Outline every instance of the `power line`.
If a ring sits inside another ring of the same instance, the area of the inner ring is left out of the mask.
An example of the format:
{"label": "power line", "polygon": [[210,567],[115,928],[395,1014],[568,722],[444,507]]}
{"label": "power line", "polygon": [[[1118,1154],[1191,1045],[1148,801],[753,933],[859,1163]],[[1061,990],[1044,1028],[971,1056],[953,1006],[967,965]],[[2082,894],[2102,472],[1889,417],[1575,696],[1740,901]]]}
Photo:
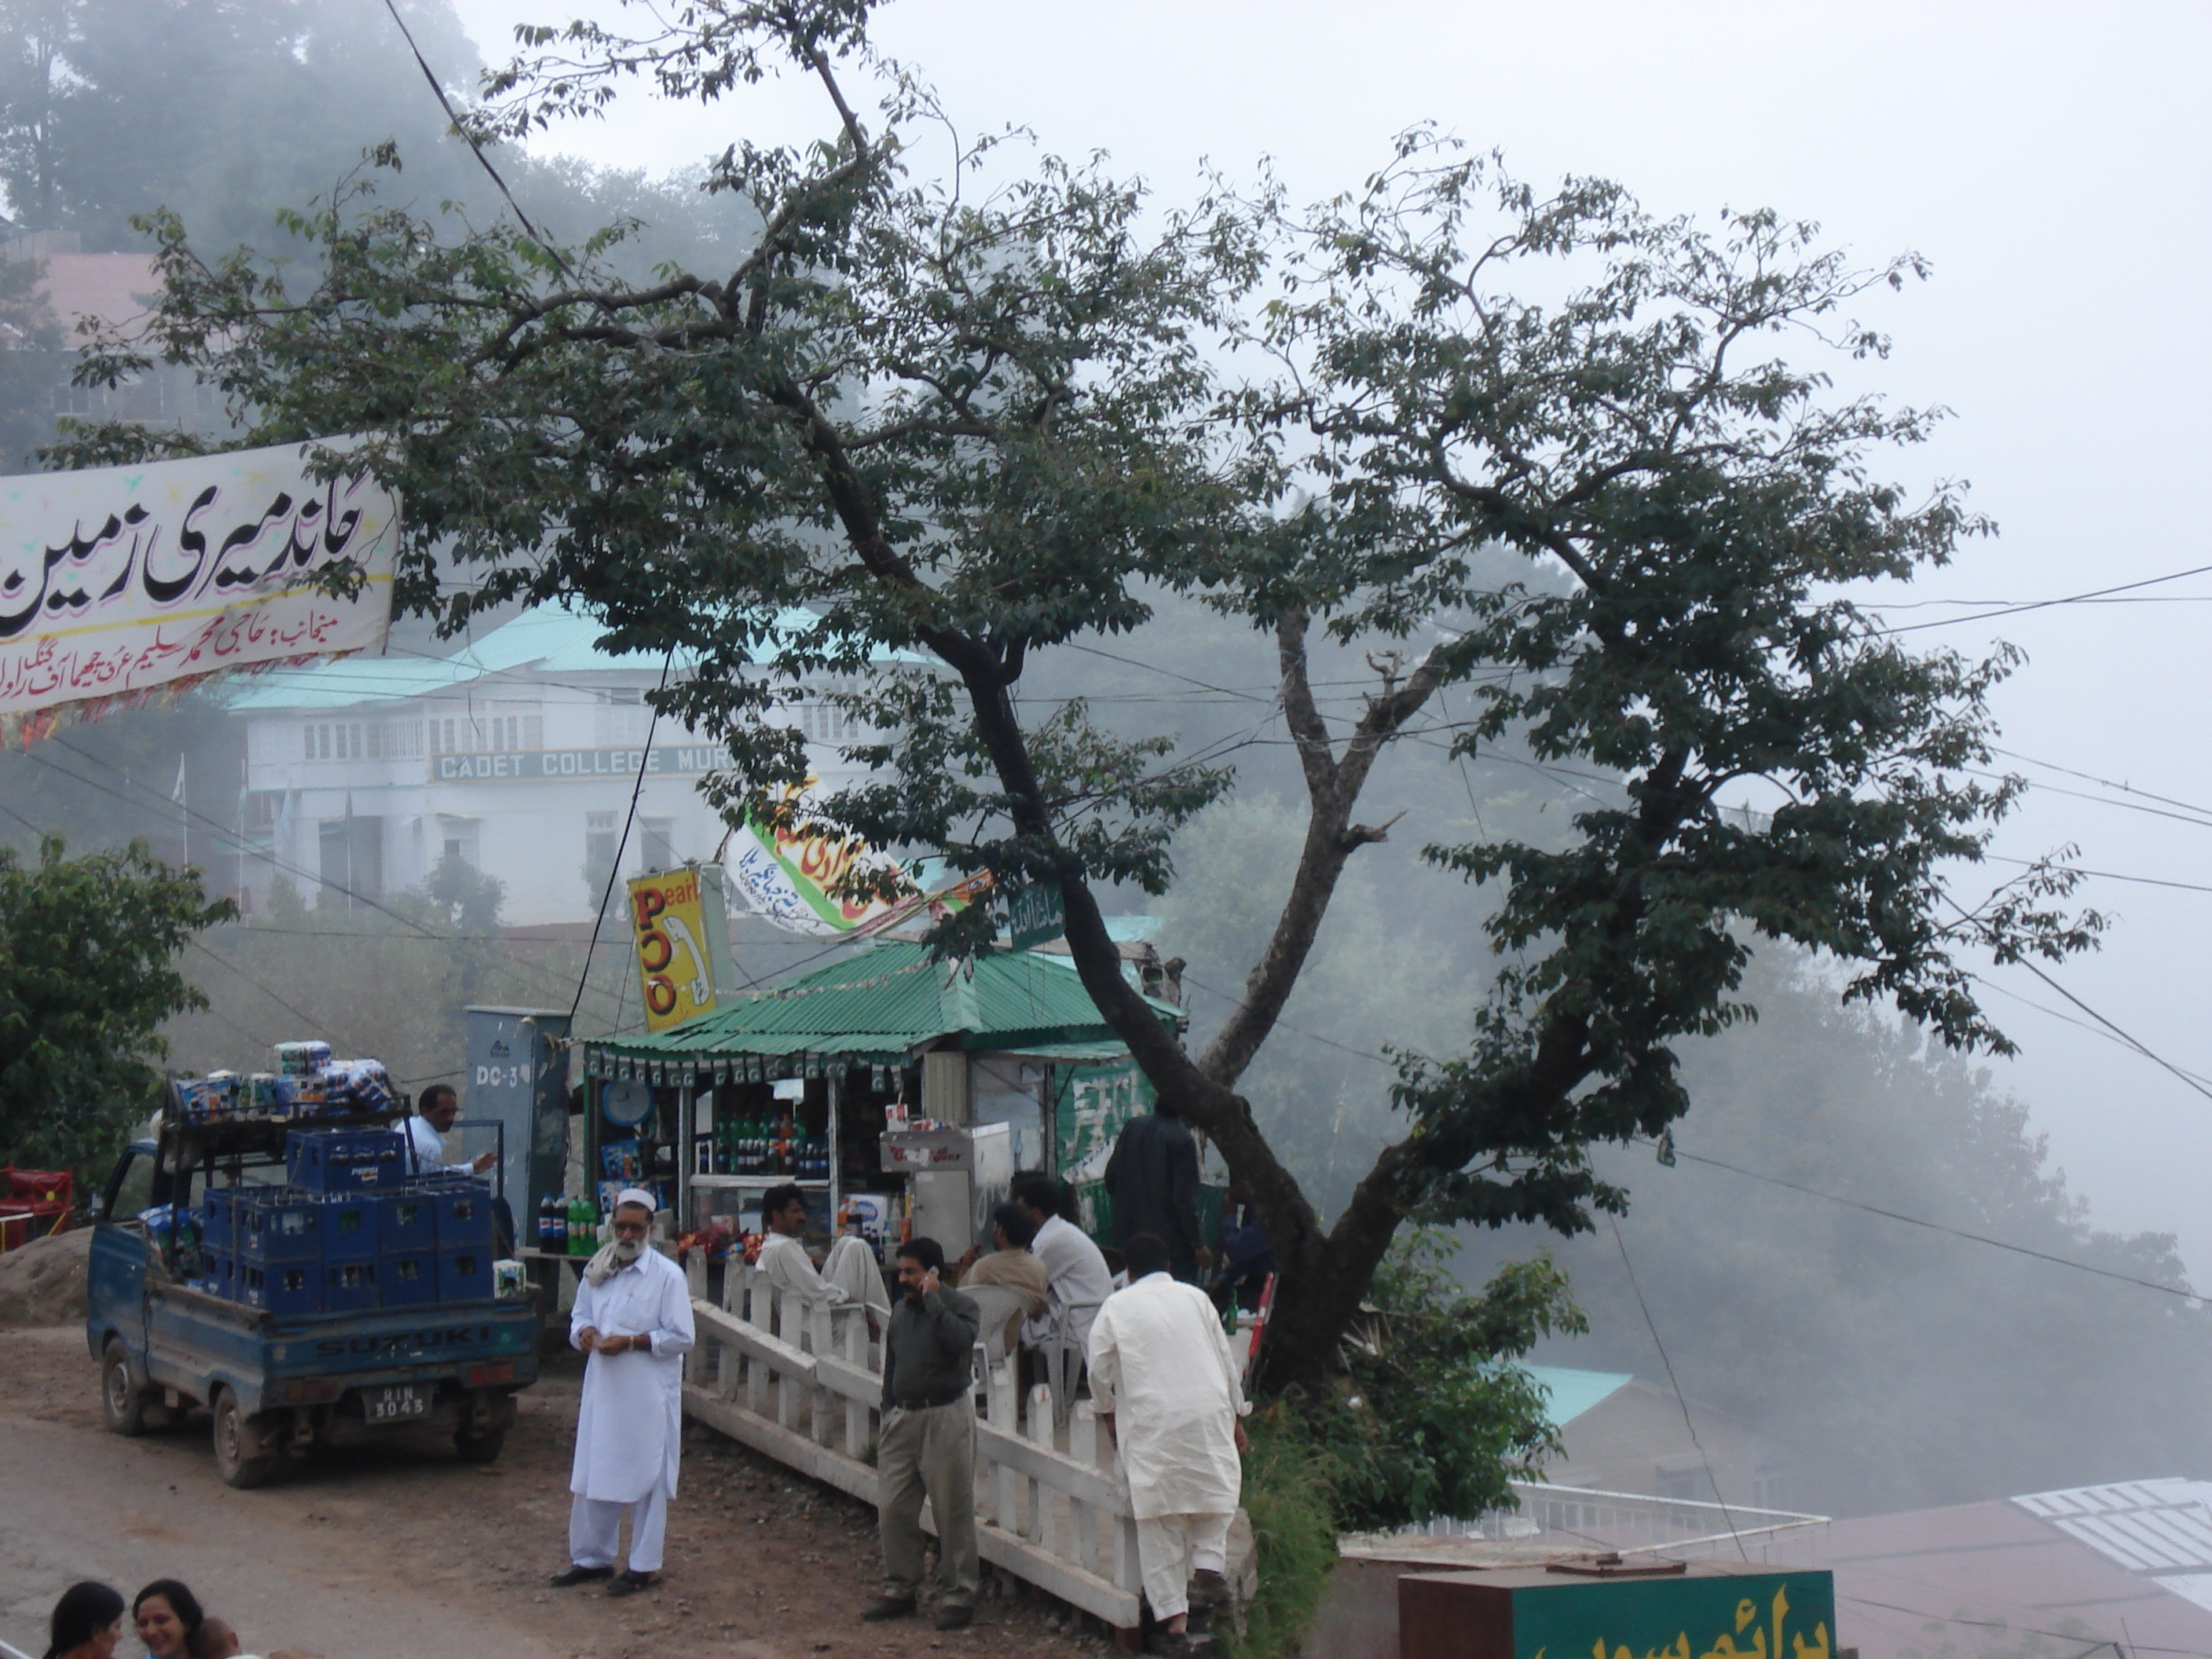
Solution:
{"label": "power line", "polygon": [[2096,784],[2100,787],[2128,794],[2139,795],[2147,799],[2198,814],[2212,821],[2212,809],[2137,788],[2124,781],[2112,781],[2007,750],[1993,749],[1994,752],[2027,764]]}
{"label": "power line", "polygon": [[1676,1146],[1673,1155],[1679,1160],[1706,1165],[1765,1184],[1771,1185],[1921,1229],[1981,1244],[2086,1273],[2176,1297],[2195,1304],[2203,1299],[2192,1291],[2118,1272],[1846,1197],[1782,1177],[1765,1174],[1721,1160],[1686,1151]]}
{"label": "power line", "polygon": [[[324,880],[319,874],[251,846],[236,832],[199,811],[185,807],[185,815],[209,825],[217,836],[228,839],[234,845],[281,872],[318,884],[343,896],[350,902],[381,914],[424,938],[450,944],[450,938],[425,927],[417,921],[344,884]],[[63,768],[38,751],[28,752],[26,758],[83,787],[89,788],[129,805],[141,805],[119,791]],[[551,988],[554,981],[526,973],[520,963],[495,963],[489,965],[520,986],[543,993]],[[119,768],[58,736],[52,741],[87,762],[124,777],[127,783],[153,795],[152,787],[131,777]]]}
{"label": "power line", "polygon": [[2210,564],[2143,580],[2063,597],[1999,607],[1960,617],[1874,629],[1876,635],[1893,635],[1936,628],[1954,626],[1990,618],[2063,605],[2089,602],[2146,587],[2212,572]]}
{"label": "power line", "polygon": [[1670,1359],[1638,1283],[1616,1218],[1608,1218],[1632,1291],[1660,1356],[1670,1387],[1674,1392],[1693,1448],[1697,1449],[1723,1519],[1744,1560],[1748,1562],[1748,1554],[1731,1513],[1722,1493],[1710,1457],[1703,1447]]}
{"label": "power line", "polygon": [[393,0],[386,0],[386,8],[455,132],[465,141],[506,200],[521,226],[552,260],[565,279],[574,282],[573,274],[557,250],[532,222],[500,173],[459,117],[437,76],[431,69]]}
{"label": "power line", "polygon": [[[616,853],[599,903],[568,1017],[572,1029],[587,982],[599,939],[635,819],[661,711],[655,703],[641,754],[638,770]],[[673,646],[665,654],[659,690],[665,692],[672,661]]]}

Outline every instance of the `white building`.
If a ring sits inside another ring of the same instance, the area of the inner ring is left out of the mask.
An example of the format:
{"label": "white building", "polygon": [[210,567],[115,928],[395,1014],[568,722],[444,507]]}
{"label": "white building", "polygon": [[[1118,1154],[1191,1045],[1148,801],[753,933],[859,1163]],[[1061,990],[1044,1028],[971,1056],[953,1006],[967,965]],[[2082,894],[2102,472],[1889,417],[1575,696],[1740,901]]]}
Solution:
{"label": "white building", "polygon": [[[250,848],[240,873],[249,913],[265,908],[270,882],[286,874],[307,897],[343,903],[420,884],[441,856],[451,853],[505,883],[504,920],[519,927],[590,919],[614,860],[642,760],[645,775],[623,861],[624,874],[714,857],[726,826],[696,789],[701,776],[729,763],[726,750],[663,717],[646,749],[653,714],[643,697],[662,678],[659,658],[601,651],[599,623],[552,605],[527,611],[449,659],[397,653],[270,672],[241,683],[229,701],[246,730],[244,826]],[[786,712],[817,749],[818,774],[833,787],[846,769],[831,746],[856,734],[844,712],[817,697]]]}

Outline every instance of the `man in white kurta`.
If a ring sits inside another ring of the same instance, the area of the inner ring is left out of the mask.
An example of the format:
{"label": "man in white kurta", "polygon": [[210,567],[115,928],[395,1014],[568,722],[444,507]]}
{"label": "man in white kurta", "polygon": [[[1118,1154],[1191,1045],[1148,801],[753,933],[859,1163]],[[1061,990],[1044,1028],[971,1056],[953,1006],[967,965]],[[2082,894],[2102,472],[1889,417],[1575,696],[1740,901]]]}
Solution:
{"label": "man in white kurta", "polygon": [[[571,1321],[571,1343],[588,1355],[571,1478],[570,1568],[552,1581],[557,1587],[611,1577],[609,1595],[626,1595],[653,1582],[662,1563],[667,1506],[677,1490],[682,1429],[682,1356],[694,1346],[695,1332],[688,1284],[682,1270],[647,1243],[653,1216],[650,1195],[632,1188],[621,1194],[611,1218],[615,1240],[592,1259],[578,1289]],[[631,1537],[628,1567],[618,1576],[613,1571],[623,1510],[630,1513]]]}
{"label": "man in white kurta", "polygon": [[1249,1411],[1218,1313],[1203,1291],[1171,1277],[1168,1246],[1154,1234],[1132,1237],[1125,1250],[1130,1283],[1106,1300],[1091,1329],[1088,1364],[1094,1408],[1114,1432],[1129,1486],[1146,1598],[1171,1638],[1186,1632],[1193,1573],[1224,1576],[1227,1535],[1240,1499],[1244,1437],[1240,1419]]}
{"label": "man in white kurta", "polygon": [[1048,1286],[1046,1310],[1024,1322],[1020,1340],[1031,1346],[1044,1343],[1057,1320],[1066,1317],[1071,1337],[1079,1351],[1087,1340],[1096,1310],[1111,1293],[1110,1274],[1100,1249],[1082,1231],[1060,1216],[1058,1184],[1037,1171],[1023,1171],[1013,1178],[1011,1198],[1024,1206],[1037,1229],[1029,1248],[1048,1269]]}
{"label": "man in white kurta", "polygon": [[757,1271],[774,1288],[795,1294],[807,1303],[858,1304],[867,1307],[881,1320],[888,1320],[891,1304],[875,1255],[864,1240],[848,1234],[835,1241],[821,1270],[817,1271],[802,1243],[805,1227],[804,1190],[792,1183],[771,1188],[763,1197],[763,1220],[766,1234],[756,1263]]}

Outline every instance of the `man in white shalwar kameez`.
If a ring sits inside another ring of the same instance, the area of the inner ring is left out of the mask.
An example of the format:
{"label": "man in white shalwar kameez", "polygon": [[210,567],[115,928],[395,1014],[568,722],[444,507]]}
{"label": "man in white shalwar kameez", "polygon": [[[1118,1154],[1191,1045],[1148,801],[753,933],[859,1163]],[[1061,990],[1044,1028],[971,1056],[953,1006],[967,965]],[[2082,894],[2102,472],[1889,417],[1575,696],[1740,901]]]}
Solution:
{"label": "man in white shalwar kameez", "polygon": [[[571,1477],[570,1567],[551,1581],[557,1588],[610,1577],[609,1596],[624,1596],[655,1582],[662,1562],[667,1507],[677,1490],[682,1429],[682,1356],[694,1346],[695,1330],[686,1275],[647,1242],[654,1215],[651,1195],[634,1188],[620,1194],[611,1219],[614,1239],[587,1263],[571,1314],[571,1341],[588,1355]],[[630,1512],[631,1538],[627,1569],[613,1571],[623,1510]]]}
{"label": "man in white shalwar kameez", "polygon": [[887,1321],[892,1307],[875,1255],[864,1240],[848,1234],[834,1241],[822,1269],[817,1271],[802,1243],[805,1227],[805,1192],[794,1183],[769,1188],[763,1197],[763,1221],[766,1234],[756,1263],[757,1270],[775,1288],[793,1292],[810,1304],[860,1304],[869,1308],[878,1322]]}
{"label": "man in white shalwar kameez", "polygon": [[1131,1238],[1125,1251],[1129,1284],[1103,1302],[1089,1339],[1089,1370],[1094,1408],[1115,1437],[1128,1482],[1145,1595],[1165,1634],[1162,1651],[1185,1651],[1193,1574],[1206,1575],[1224,1595],[1227,1534],[1239,1503],[1245,1437],[1240,1419],[1249,1411],[1219,1315],[1204,1292],[1170,1276],[1169,1246],[1154,1234]]}

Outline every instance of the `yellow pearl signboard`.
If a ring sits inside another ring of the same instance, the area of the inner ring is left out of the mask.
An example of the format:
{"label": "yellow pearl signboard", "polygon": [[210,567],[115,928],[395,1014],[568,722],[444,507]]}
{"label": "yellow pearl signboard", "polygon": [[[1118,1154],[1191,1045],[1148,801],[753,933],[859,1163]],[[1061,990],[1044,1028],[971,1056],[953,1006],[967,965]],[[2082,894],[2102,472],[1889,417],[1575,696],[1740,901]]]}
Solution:
{"label": "yellow pearl signboard", "polygon": [[629,914],[647,1030],[658,1033],[714,1009],[717,984],[728,979],[726,914],[719,866],[690,866],[635,878],[628,884]]}

